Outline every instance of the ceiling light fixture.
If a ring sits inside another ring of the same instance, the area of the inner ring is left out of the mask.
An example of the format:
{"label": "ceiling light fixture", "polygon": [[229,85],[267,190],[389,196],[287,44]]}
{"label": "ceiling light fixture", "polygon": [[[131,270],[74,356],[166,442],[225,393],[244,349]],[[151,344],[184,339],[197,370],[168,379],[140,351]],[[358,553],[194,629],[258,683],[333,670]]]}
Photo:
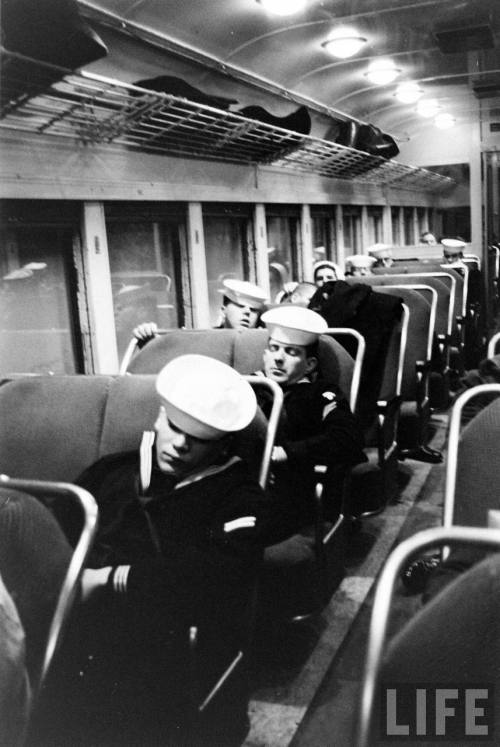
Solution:
{"label": "ceiling light fixture", "polygon": [[411,81],[407,81],[399,84],[396,91],[396,98],[402,103],[411,104],[419,100],[424,93],[423,89],[420,88],[417,83]]}
{"label": "ceiling light fixture", "polygon": [[431,98],[433,99],[422,99],[418,101],[417,107],[417,111],[421,116],[428,117],[432,117],[436,115],[439,109],[439,105],[437,99]]}
{"label": "ceiling light fixture", "polygon": [[356,30],[348,27],[339,27],[333,31],[330,36],[321,46],[334,56],[341,59],[345,59],[357,54],[367,41],[365,37],[360,36]]}
{"label": "ceiling light fixture", "polygon": [[255,0],[270,12],[280,16],[285,16],[292,15],[304,9],[307,3],[307,0]]}
{"label": "ceiling light fixture", "polygon": [[375,85],[385,85],[391,83],[399,74],[402,71],[394,65],[396,64],[390,59],[376,59],[370,63],[366,76]]}
{"label": "ceiling light fixture", "polygon": [[435,126],[441,129],[448,129],[454,126],[456,121],[452,115],[448,113],[440,113],[435,117],[434,122]]}

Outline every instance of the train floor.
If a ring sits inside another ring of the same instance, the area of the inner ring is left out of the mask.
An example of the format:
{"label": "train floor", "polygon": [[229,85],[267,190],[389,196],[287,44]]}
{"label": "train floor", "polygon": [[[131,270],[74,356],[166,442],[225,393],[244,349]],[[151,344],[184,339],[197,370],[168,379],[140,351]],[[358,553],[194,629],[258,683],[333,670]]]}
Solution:
{"label": "train floor", "polygon": [[[387,555],[395,544],[418,531],[441,523],[444,476],[444,465],[431,465],[411,460],[399,463],[400,492],[397,499],[380,514],[363,520],[360,527],[350,538],[346,562],[346,575],[319,619],[296,625],[272,642],[265,654],[258,657],[252,673],[253,694],[250,706],[251,728],[243,747],[351,747],[353,726],[359,699],[359,686],[364,659],[373,593],[373,584]],[[415,612],[420,604],[420,596],[407,593],[402,584],[396,593],[390,626],[396,629]],[[430,446],[442,450],[445,444],[448,421],[448,415],[439,413],[433,416],[432,425],[434,433]]]}

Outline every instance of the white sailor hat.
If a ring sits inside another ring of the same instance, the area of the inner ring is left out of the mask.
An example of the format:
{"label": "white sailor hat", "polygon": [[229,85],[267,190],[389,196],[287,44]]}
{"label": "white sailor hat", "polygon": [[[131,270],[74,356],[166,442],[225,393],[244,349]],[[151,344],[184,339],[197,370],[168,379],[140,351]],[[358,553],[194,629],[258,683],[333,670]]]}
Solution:
{"label": "white sailor hat", "polygon": [[466,242],[458,239],[449,238],[441,239],[441,243],[443,246],[443,250],[445,254],[450,255],[458,254],[463,251],[466,246]]}
{"label": "white sailor hat", "polygon": [[229,433],[240,431],[251,422],[256,412],[256,398],[252,388],[242,376],[229,366],[213,358],[196,354],[190,354],[175,358],[162,369],[156,378],[156,388],[168,417],[176,427],[194,437],[209,440],[216,440]]}
{"label": "white sailor hat", "polygon": [[267,295],[260,287],[250,282],[228,278],[223,281],[223,287],[220,292],[231,301],[241,305],[259,309],[264,305],[267,300]]}
{"label": "white sailor hat", "polygon": [[318,270],[325,268],[331,268],[335,272],[337,279],[343,279],[344,275],[343,271],[339,265],[332,261],[324,259],[320,259],[315,262],[313,266],[313,277],[315,277]]}
{"label": "white sailor hat", "polygon": [[324,318],[317,313],[307,308],[289,305],[283,305],[266,311],[261,318],[269,332],[270,337],[281,343],[294,345],[307,346],[317,341],[320,335],[326,331],[328,326]]}
{"label": "white sailor hat", "polygon": [[369,255],[375,257],[376,259],[380,259],[392,257],[392,250],[393,248],[391,244],[377,243],[367,248]]}
{"label": "white sailor hat", "polygon": [[345,258],[346,265],[350,265],[356,268],[371,268],[376,261],[375,257],[367,255],[355,254],[357,255],[352,255]]}

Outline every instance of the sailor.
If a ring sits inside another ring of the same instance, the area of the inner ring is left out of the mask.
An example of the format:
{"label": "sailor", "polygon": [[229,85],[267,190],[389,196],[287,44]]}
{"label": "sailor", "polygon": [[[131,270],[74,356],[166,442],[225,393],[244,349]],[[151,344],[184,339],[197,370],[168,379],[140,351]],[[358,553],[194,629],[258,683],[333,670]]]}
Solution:
{"label": "sailor", "polygon": [[373,267],[391,267],[394,263],[392,244],[376,243],[368,248],[368,254],[375,259]]}
{"label": "sailor", "polygon": [[224,280],[220,291],[223,295],[223,299],[221,311],[222,317],[218,327],[223,328],[241,329],[254,328],[258,325],[260,315],[268,298],[267,294],[258,286],[247,281],[228,278]]}
{"label": "sailor", "polygon": [[346,276],[363,276],[372,274],[372,268],[376,261],[374,257],[367,255],[355,254],[357,255],[352,255],[345,258],[346,272]]}
{"label": "sailor", "polygon": [[444,263],[452,267],[459,268],[463,268],[467,265],[463,262],[464,250],[466,246],[466,242],[461,239],[447,238],[440,239],[443,250]]}
{"label": "sailor", "polygon": [[[223,279],[222,287],[219,291],[223,296],[221,311],[221,316],[216,328],[243,329],[255,328],[258,324],[260,315],[263,310],[268,299],[267,294],[258,286],[249,282],[231,278]],[[135,327],[132,334],[139,342],[141,347],[157,335],[158,327],[154,322],[145,322]]]}
{"label": "sailor", "polygon": [[[263,373],[282,387],[284,394],[283,415],[272,456],[274,482],[272,490],[284,517],[283,526],[291,532],[312,522],[314,517],[315,465],[324,465],[328,468],[327,479],[327,511],[331,519],[338,515],[341,499],[343,478],[351,466],[366,460],[363,450],[363,436],[344,396],[335,384],[322,378],[319,368],[319,337],[327,328],[325,320],[317,313],[305,308],[283,305],[264,312],[262,320],[269,332],[269,341],[263,357]],[[268,406],[259,398],[259,403],[266,414]]]}
{"label": "sailor", "polygon": [[344,279],[344,275],[340,267],[335,263],[329,260],[318,260],[313,267],[313,277],[315,285],[320,288],[327,282],[335,281],[340,279]]}
{"label": "sailor", "polygon": [[[158,374],[156,385],[160,405],[153,431],[145,433],[140,450],[106,456],[87,469],[77,482],[94,494],[100,510],[100,526],[82,582],[84,624],[78,625],[77,651],[66,661],[93,661],[90,669],[82,663],[76,689],[102,713],[102,724],[94,714],[92,727],[102,731],[94,737],[97,744],[118,743],[116,729],[123,730],[123,743],[169,743],[170,730],[179,726],[182,710],[190,696],[187,660],[182,657],[190,629],[197,627],[205,652],[216,652],[225,659],[224,668],[208,657],[206,672],[223,671],[245,630],[247,609],[267,535],[270,503],[242,460],[234,453],[234,436],[251,422],[256,412],[256,398],[248,382],[225,363],[200,355],[183,355],[171,361]],[[246,694],[242,694],[233,711],[209,726],[216,731],[206,742],[225,745],[225,729],[236,730],[241,740],[248,725]]]}

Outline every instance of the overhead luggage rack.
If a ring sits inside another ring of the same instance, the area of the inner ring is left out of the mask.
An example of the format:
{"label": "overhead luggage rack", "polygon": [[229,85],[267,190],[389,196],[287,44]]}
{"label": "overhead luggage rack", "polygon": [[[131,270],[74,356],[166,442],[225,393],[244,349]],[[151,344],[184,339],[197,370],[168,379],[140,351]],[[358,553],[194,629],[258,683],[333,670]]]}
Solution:
{"label": "overhead luggage rack", "polygon": [[[73,73],[5,51],[2,51],[2,108],[0,116],[0,128],[19,131],[74,138],[86,143],[121,145],[147,152],[220,161],[237,164],[262,164],[336,178],[431,191],[446,189],[455,183],[452,179],[424,169],[405,165],[325,140],[278,127],[169,94],[155,92],[86,72]],[[60,77],[54,81],[55,70]]]}

